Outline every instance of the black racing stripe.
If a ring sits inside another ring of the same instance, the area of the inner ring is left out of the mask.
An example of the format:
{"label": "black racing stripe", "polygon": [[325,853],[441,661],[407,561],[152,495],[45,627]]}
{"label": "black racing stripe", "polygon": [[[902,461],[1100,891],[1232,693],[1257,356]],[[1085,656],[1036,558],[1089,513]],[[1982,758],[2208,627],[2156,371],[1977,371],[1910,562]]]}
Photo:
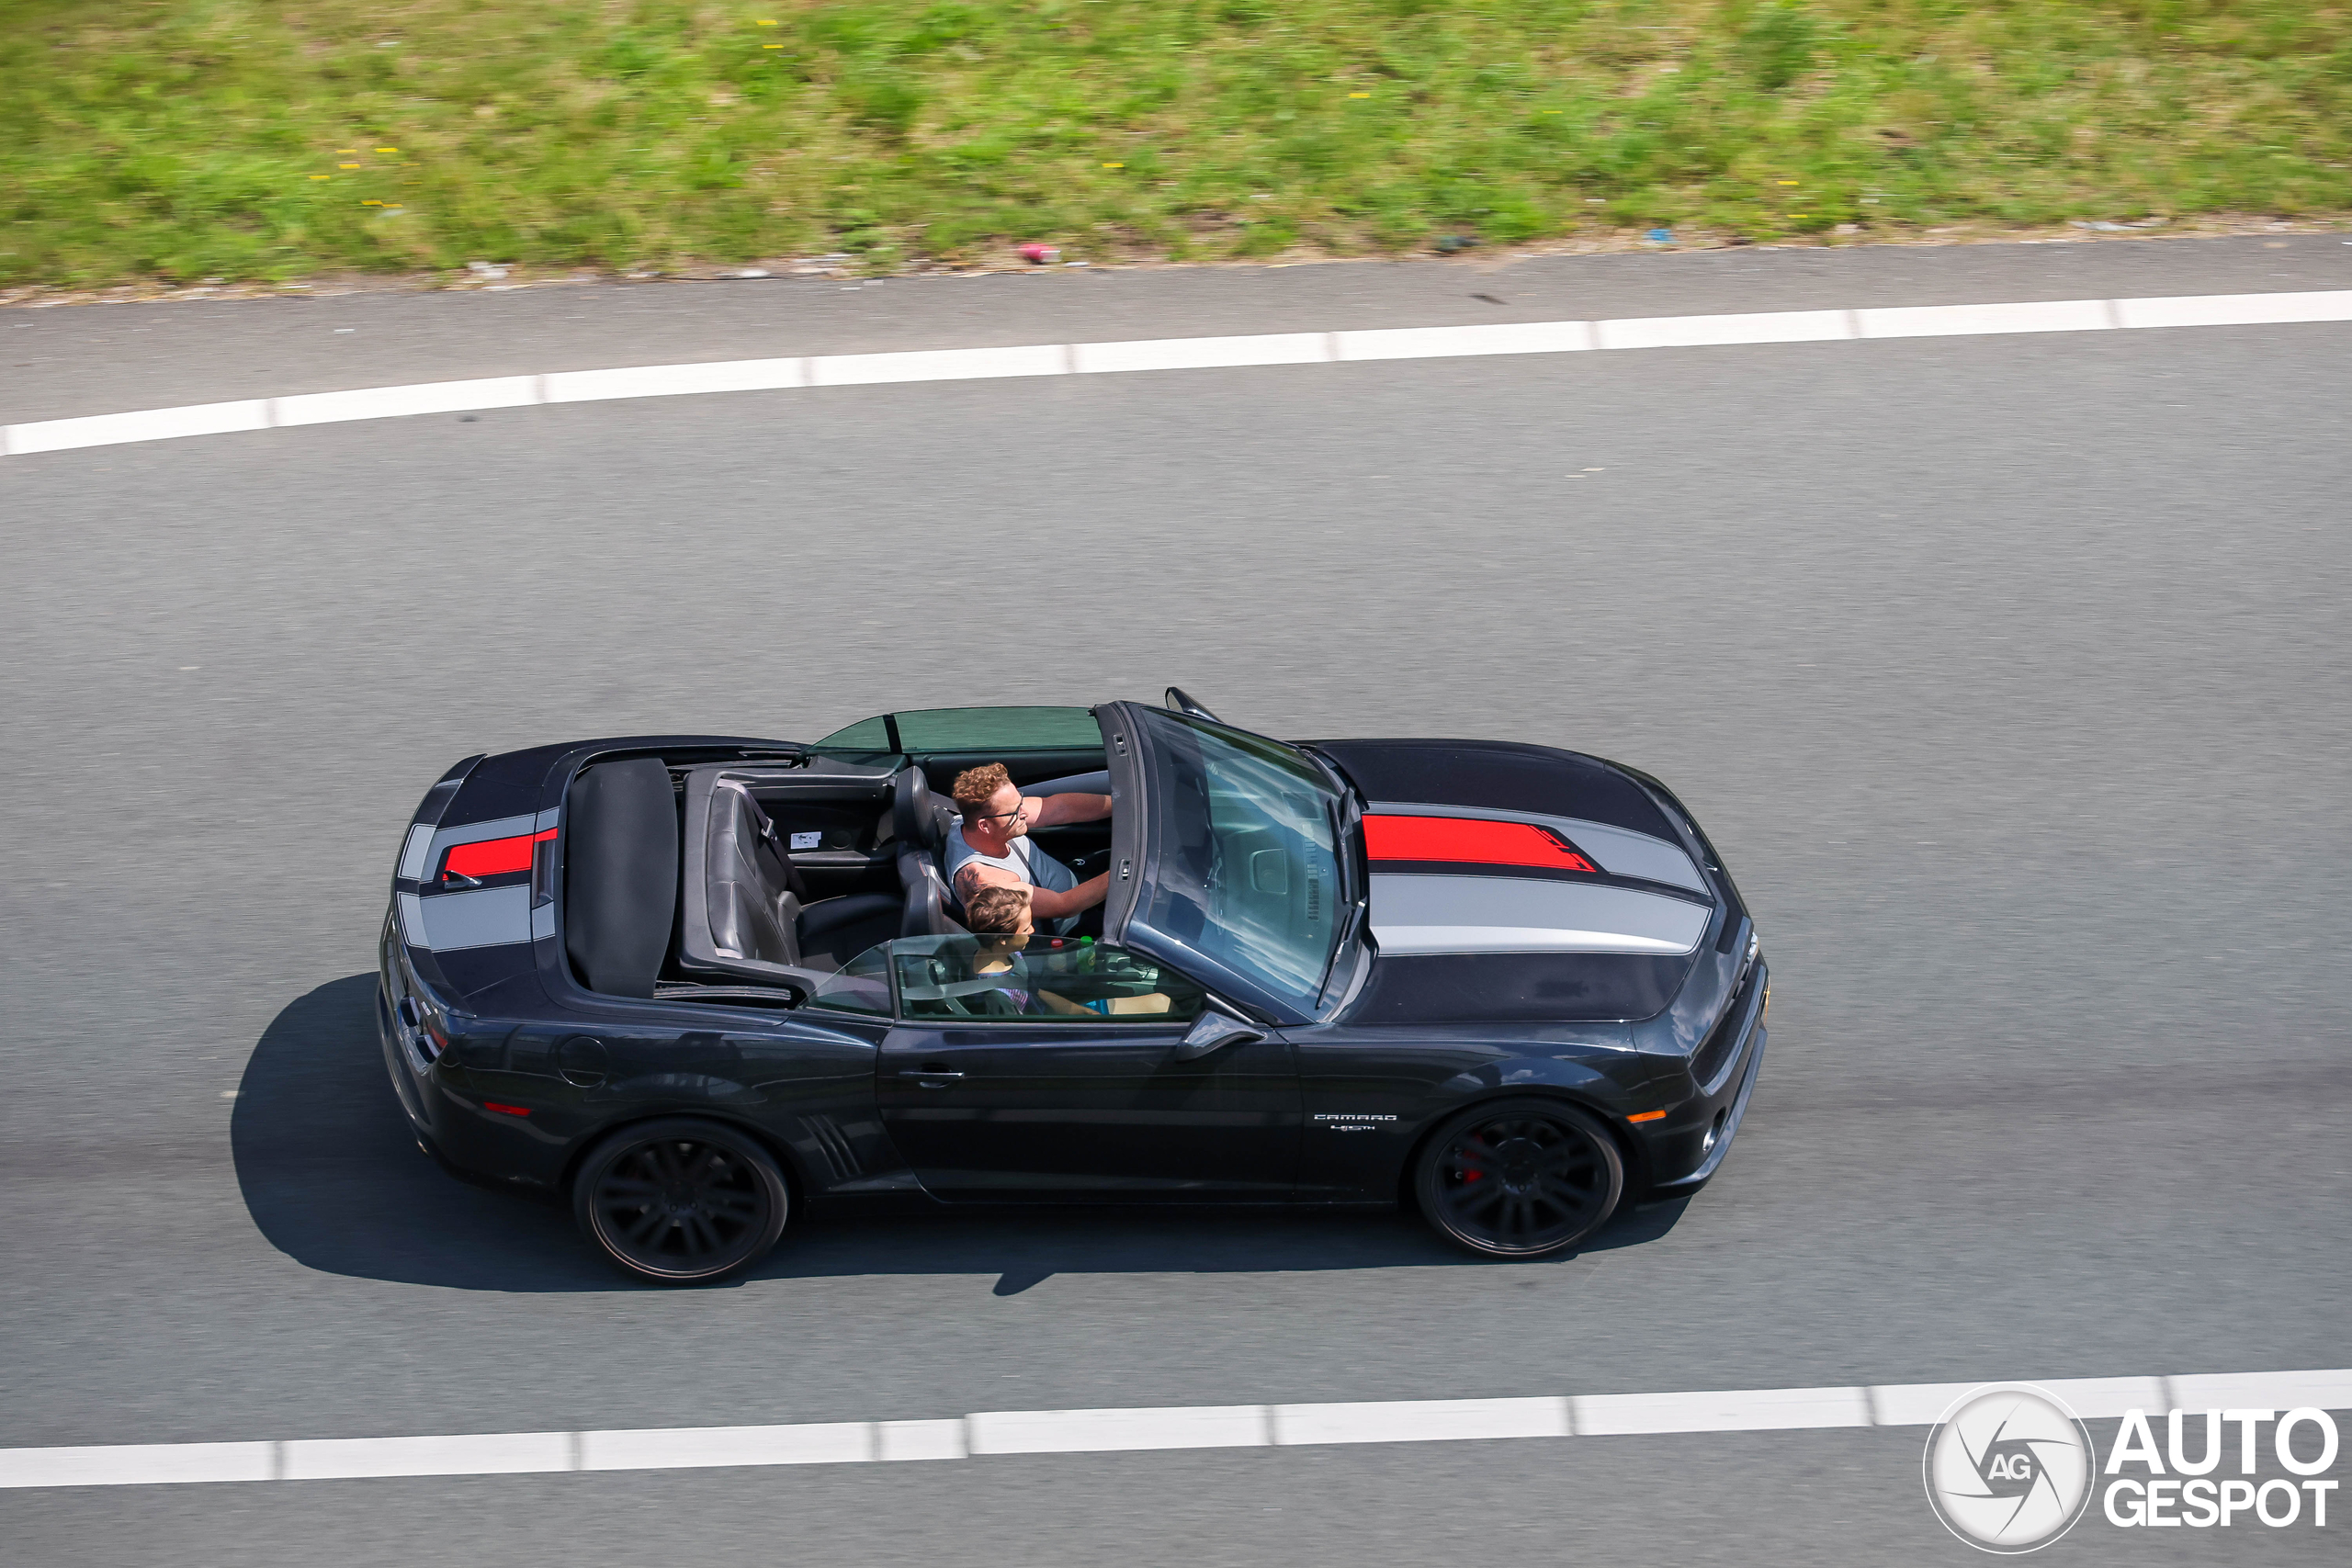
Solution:
{"label": "black racing stripe", "polygon": [[1417,739],[1317,740],[1314,746],[1336,761],[1368,800],[1462,806],[1580,818],[1625,829],[1678,844],[1681,839],[1645,791],[1632,779],[1599,759],[1573,752],[1512,742]]}
{"label": "black racing stripe", "polygon": [[1694,962],[1690,955],[1538,954],[1383,955],[1347,1016],[1350,1022],[1425,1023],[1581,1021],[1640,1019],[1654,1016],[1671,1002]]}

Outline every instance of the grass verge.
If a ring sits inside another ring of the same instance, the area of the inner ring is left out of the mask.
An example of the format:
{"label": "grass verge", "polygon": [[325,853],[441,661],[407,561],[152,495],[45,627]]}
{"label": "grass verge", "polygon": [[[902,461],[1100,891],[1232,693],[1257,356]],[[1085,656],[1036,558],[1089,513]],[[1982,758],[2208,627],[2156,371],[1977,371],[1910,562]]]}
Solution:
{"label": "grass verge", "polygon": [[1509,244],[1606,229],[1690,228],[1767,240],[1829,230],[2246,212],[2312,216],[2352,210],[2352,0],[618,0],[585,5],[540,0],[0,1],[0,282],[90,286],[139,278],[282,278],[333,269],[447,269],[471,260],[641,268],[845,251],[876,271],[1045,239],[1082,256],[1195,259],[1403,250],[1458,237]]}

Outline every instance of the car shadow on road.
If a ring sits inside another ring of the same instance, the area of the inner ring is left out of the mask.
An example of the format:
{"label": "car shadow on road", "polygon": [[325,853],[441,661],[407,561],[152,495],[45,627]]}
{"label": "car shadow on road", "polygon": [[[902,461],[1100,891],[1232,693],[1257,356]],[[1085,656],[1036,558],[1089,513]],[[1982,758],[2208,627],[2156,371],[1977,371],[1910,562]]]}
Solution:
{"label": "car shadow on road", "polygon": [[[637,1288],[594,1256],[560,1205],[456,1180],[418,1147],[388,1079],[371,1017],[376,977],[371,972],[324,984],[288,1005],[265,1031],[246,1066],[232,1116],[232,1151],[243,1200],[262,1235],[298,1263],[323,1272],[455,1289],[521,1292],[623,1292]],[[1378,1210],[1055,1208],[944,1211],[922,1201],[887,1211],[812,1208],[749,1280],[922,1273],[995,1276],[994,1294],[1013,1296],[1058,1273],[1304,1271],[1411,1267],[1494,1267],[1451,1250],[1412,1216]],[[1674,1227],[1688,1200],[1623,1213],[1585,1250],[1546,1264],[1652,1241]]]}

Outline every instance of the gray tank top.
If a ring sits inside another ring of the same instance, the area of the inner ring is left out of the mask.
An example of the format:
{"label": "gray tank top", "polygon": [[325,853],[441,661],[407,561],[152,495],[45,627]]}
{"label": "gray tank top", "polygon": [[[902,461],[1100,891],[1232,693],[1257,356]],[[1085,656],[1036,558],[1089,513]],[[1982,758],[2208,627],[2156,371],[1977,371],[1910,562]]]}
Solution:
{"label": "gray tank top", "polygon": [[[966,864],[976,863],[1006,872],[1032,886],[1056,891],[1067,891],[1078,886],[1074,872],[1023,836],[1012,840],[1005,856],[982,855],[966,840],[960,818],[951,825],[944,847],[944,874],[952,896],[962,900],[955,881]],[[1042,924],[1062,935],[1076,923],[1076,916]]]}

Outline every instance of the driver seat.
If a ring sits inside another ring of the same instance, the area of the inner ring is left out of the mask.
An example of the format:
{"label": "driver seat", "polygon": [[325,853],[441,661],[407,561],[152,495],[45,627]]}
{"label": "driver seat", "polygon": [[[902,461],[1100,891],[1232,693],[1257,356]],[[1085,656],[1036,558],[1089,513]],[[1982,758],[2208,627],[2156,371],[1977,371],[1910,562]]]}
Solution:
{"label": "driver seat", "polygon": [[946,835],[956,811],[952,804],[931,792],[920,767],[910,763],[893,782],[892,832],[897,846],[897,868],[905,899],[899,935],[910,936],[969,934],[954,917],[961,910],[944,879],[940,863]]}

